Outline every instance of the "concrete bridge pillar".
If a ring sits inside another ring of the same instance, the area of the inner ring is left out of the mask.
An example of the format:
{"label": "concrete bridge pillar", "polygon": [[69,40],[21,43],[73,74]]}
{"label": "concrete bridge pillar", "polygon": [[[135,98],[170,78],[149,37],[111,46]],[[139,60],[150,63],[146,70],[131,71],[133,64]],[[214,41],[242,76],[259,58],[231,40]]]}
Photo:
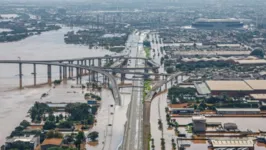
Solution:
{"label": "concrete bridge pillar", "polygon": [[19,88],[22,89],[23,88],[22,81],[22,75],[23,77],[22,70],[22,63],[19,63]]}
{"label": "concrete bridge pillar", "polygon": [[[85,75],[84,74],[84,70],[80,68],[81,76]],[[84,64],[84,61],[82,59],[81,61],[81,66],[85,65]]]}
{"label": "concrete bridge pillar", "polygon": [[100,73],[96,72],[96,81],[98,84],[99,80],[99,74]]}
{"label": "concrete bridge pillar", "polygon": [[61,82],[62,80],[62,66],[59,66],[59,76]]}
{"label": "concrete bridge pillar", "polygon": [[95,82],[95,73],[96,72],[92,71],[92,81]]}
{"label": "concrete bridge pillar", "polygon": [[121,76],[121,84],[124,84],[125,78],[125,73],[122,73]]}
{"label": "concrete bridge pillar", "polygon": [[79,79],[79,84],[82,84],[82,70],[84,69],[79,68],[79,75],[80,81]]}
{"label": "concrete bridge pillar", "polygon": [[79,75],[80,77],[79,72],[79,68],[76,68],[76,83],[78,86],[79,82]]}
{"label": "concrete bridge pillar", "polygon": [[36,64],[33,64],[33,71],[34,81],[34,85],[35,87],[37,83],[36,80],[36,73],[37,75],[36,70]]}
{"label": "concrete bridge pillar", "polygon": [[66,83],[67,81],[67,67],[65,66],[63,66],[63,82]]}
{"label": "concrete bridge pillar", "polygon": [[[87,60],[84,60],[84,65],[87,66]],[[85,74],[89,73],[88,72],[87,69],[84,70]]]}
{"label": "concrete bridge pillar", "polygon": [[52,84],[52,72],[51,65],[47,65],[47,73],[48,81],[48,85],[51,86]]}
{"label": "concrete bridge pillar", "polygon": [[[68,67],[68,77],[71,78],[71,67]],[[69,62],[67,63],[71,65],[72,64],[70,60]]]}
{"label": "concrete bridge pillar", "polygon": [[101,60],[102,62],[101,58],[98,58],[98,67],[99,67],[103,66],[101,64]]}
{"label": "concrete bridge pillar", "polygon": [[[71,69],[71,78],[75,77],[74,76],[74,72],[73,74],[74,71],[74,68],[72,66]],[[74,63],[72,60],[71,64],[73,65]]]}

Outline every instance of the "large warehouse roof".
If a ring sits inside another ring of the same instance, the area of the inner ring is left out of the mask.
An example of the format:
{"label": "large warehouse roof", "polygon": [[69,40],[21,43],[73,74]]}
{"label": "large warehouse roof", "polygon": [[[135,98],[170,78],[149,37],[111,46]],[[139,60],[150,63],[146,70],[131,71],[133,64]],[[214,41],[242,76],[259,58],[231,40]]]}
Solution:
{"label": "large warehouse roof", "polygon": [[199,18],[201,19],[197,19],[196,22],[241,22],[239,20],[235,19],[213,19]]}
{"label": "large warehouse roof", "polygon": [[209,80],[211,81],[206,81],[207,86],[208,86],[211,91],[252,91],[252,88],[249,86],[243,81],[219,81]]}
{"label": "large warehouse roof", "polygon": [[260,100],[266,100],[266,94],[250,94],[250,95],[253,99]]}
{"label": "large warehouse roof", "polygon": [[266,90],[266,80],[245,80],[245,81],[252,89],[257,90]]}
{"label": "large warehouse roof", "polygon": [[223,111],[230,112],[240,112],[238,111],[242,112],[244,111],[247,112],[260,112],[260,109],[256,108],[216,108],[217,112],[221,112],[219,111],[225,112]]}
{"label": "large warehouse roof", "polygon": [[248,65],[251,64],[249,65],[254,64],[252,65],[257,64],[266,64],[266,60],[262,59],[258,59],[256,60],[234,60],[234,62],[242,65]]}

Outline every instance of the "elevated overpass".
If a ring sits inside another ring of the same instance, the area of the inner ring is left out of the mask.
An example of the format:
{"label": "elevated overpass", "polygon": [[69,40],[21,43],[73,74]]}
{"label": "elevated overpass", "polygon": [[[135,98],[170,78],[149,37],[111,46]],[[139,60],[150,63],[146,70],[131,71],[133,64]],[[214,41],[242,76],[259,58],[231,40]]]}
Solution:
{"label": "elevated overpass", "polygon": [[66,79],[67,71],[66,67],[73,68],[71,69],[76,68],[77,74],[77,80],[79,79],[81,82],[81,75],[82,70],[85,70],[97,72],[102,74],[108,78],[108,83],[110,80],[110,85],[112,86],[112,90],[115,101],[117,105],[121,105],[121,98],[119,92],[119,90],[115,77],[107,72],[100,69],[89,66],[80,65],[74,64],[61,63],[55,62],[44,62],[28,60],[0,60],[0,64],[18,64],[19,66],[19,76],[20,80],[19,83],[21,89],[22,87],[22,65],[25,64],[30,64],[34,65],[34,81],[36,85],[36,65],[47,65],[47,70],[48,84],[51,85],[52,76],[51,67],[52,66],[59,66],[64,68],[63,75]]}

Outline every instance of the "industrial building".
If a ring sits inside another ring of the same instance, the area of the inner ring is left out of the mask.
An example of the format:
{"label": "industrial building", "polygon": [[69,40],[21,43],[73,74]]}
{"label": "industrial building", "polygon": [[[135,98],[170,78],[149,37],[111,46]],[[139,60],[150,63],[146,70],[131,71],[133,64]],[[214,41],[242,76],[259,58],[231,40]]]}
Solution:
{"label": "industrial building", "polygon": [[266,101],[266,94],[250,94],[250,97],[255,100],[264,101]]}
{"label": "industrial building", "polygon": [[193,131],[196,132],[205,132],[206,130],[206,120],[205,116],[193,116],[192,119],[193,127]]}
{"label": "industrial building", "polygon": [[216,110],[217,114],[221,114],[234,115],[249,115],[260,114],[260,109],[256,108],[216,108]]}
{"label": "industrial building", "polygon": [[244,23],[236,19],[208,19],[200,18],[202,19],[197,19],[193,24],[192,22],[192,27],[196,28],[213,29],[226,29],[235,28],[233,29],[238,28],[243,28],[244,24]]}
{"label": "industrial building", "polygon": [[12,145],[16,143],[17,142],[22,142],[30,146],[32,148],[30,149],[35,149],[40,143],[40,136],[30,135],[27,135],[23,136],[15,136],[11,138],[6,138],[5,147],[6,150],[10,149],[11,148],[12,150]]}
{"label": "industrial building", "polygon": [[242,95],[246,95],[254,91],[253,90],[250,86],[249,86],[243,81],[233,81],[217,80],[219,81],[209,80],[211,81],[206,81],[207,86],[210,90],[212,95],[220,95],[225,93],[229,95],[237,95],[241,94]]}
{"label": "industrial building", "polygon": [[64,112],[67,105],[67,103],[47,103],[48,107],[49,107],[55,111],[62,112]]}
{"label": "industrial building", "polygon": [[194,108],[170,108],[170,112],[173,114],[193,114],[194,112]]}
{"label": "industrial building", "polygon": [[217,149],[221,150],[221,148],[225,148],[224,150],[228,149],[233,150],[254,150],[254,141],[251,139],[233,139],[229,138],[231,139],[216,139],[210,140],[211,146],[213,150],[219,150]]}
{"label": "industrial building", "polygon": [[225,80],[208,80],[210,81],[206,81],[206,84],[209,89],[210,90],[212,95],[217,95],[226,94],[234,96],[235,95],[240,95],[259,94],[266,94],[266,80]]}

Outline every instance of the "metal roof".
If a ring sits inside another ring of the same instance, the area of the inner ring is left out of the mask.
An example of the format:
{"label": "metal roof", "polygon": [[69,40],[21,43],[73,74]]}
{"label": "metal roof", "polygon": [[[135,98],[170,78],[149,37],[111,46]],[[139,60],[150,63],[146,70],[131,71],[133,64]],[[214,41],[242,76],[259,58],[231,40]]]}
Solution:
{"label": "metal roof", "polygon": [[65,103],[48,103],[46,104],[50,107],[66,107],[68,105]]}
{"label": "metal roof", "polygon": [[252,139],[245,139],[247,140],[243,139],[218,139],[216,140],[211,140],[212,145],[214,148],[223,147],[253,147],[254,143]]}
{"label": "metal roof", "polygon": [[217,111],[241,111],[254,112],[254,111],[258,112],[261,110],[257,108],[216,108]]}

